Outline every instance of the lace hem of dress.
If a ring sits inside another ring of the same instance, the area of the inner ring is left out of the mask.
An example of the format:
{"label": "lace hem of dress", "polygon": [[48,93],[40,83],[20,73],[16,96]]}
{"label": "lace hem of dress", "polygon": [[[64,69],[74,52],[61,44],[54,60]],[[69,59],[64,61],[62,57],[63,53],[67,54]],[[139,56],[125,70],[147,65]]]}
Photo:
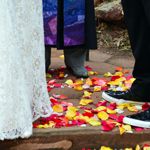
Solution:
{"label": "lace hem of dress", "polygon": [[[29,127],[24,127],[23,129],[22,127],[15,129],[10,130],[12,131],[4,131],[6,132],[1,131],[0,134],[0,140],[2,140],[2,141],[6,139],[7,140],[11,140],[19,138],[26,138],[30,137],[32,134],[32,125],[27,126]],[[28,135],[29,136],[25,137],[25,133],[28,133]]]}
{"label": "lace hem of dress", "polygon": [[[0,134],[0,139],[1,141],[6,140],[13,140],[19,138],[29,138],[32,134],[32,128],[33,128],[32,124],[31,124],[27,126],[23,128],[24,127],[16,128],[18,129],[13,129],[10,131],[4,131],[6,132],[1,131]],[[48,110],[50,111],[48,113],[43,115],[44,114],[37,114],[39,115],[35,114],[37,115],[33,118],[33,122],[39,118],[42,117],[47,117],[51,115],[52,114],[52,110]]]}
{"label": "lace hem of dress", "polygon": [[[45,106],[43,110],[42,108],[43,112],[40,111],[39,113],[36,109],[36,111],[33,111],[33,117],[32,121],[34,122],[35,121],[41,117],[45,118],[50,116],[53,112],[52,108],[51,107],[47,107]],[[34,113],[35,112],[37,113]]]}

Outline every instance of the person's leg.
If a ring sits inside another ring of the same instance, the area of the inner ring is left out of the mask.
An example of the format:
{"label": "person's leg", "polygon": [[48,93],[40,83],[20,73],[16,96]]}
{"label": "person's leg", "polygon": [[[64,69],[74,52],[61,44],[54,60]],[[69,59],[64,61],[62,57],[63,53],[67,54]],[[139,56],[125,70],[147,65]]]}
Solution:
{"label": "person's leg", "polygon": [[[135,64],[134,68],[133,75],[136,79],[131,88],[131,92],[132,91],[139,97],[143,98],[143,102],[145,98],[146,99],[149,99],[150,102],[150,67],[149,63],[150,55],[150,1],[146,0],[140,0],[141,5],[142,9],[139,11],[140,17],[139,25],[135,25],[138,26],[139,26],[135,32],[137,32],[134,39],[135,39],[135,48],[133,48],[133,52],[135,59]],[[132,41],[132,38],[131,39]]]}
{"label": "person's leg", "polygon": [[[130,39],[134,57],[135,57],[135,64],[134,68],[133,75],[136,79],[131,88],[131,89],[125,92],[120,92],[122,91],[115,92],[111,91],[103,92],[103,99],[105,96],[105,99],[111,101],[119,103],[120,102],[130,102],[130,100],[134,101],[143,102],[145,101],[150,102],[150,67],[149,63],[150,55],[150,7],[150,1],[148,0],[122,0],[122,2],[125,14],[125,18]],[[139,113],[133,115],[127,116],[123,118],[123,123],[144,128],[150,128],[150,107],[149,109]]]}
{"label": "person's leg", "polygon": [[88,73],[84,66],[84,62],[85,64],[87,50],[83,49],[71,48],[73,49],[69,48],[71,49],[64,49],[65,63],[68,68],[72,70],[73,74],[77,77],[81,77],[86,78],[88,77]]}
{"label": "person's leg", "polygon": [[136,80],[133,84],[130,90],[125,92],[114,92],[110,91],[104,92],[102,96],[103,96],[104,99],[108,99],[109,101],[120,102],[122,101],[119,100],[123,100],[122,102],[126,102],[128,100],[139,101],[143,102],[144,101],[150,101],[150,67],[149,63],[150,53],[150,41],[149,37],[150,33],[150,25],[148,22],[148,16],[150,16],[150,8],[146,11],[145,12],[144,0],[122,0],[122,3],[124,11],[125,19],[130,39],[133,53],[135,60],[135,64],[134,68],[133,75],[136,79]]}
{"label": "person's leg", "polygon": [[51,63],[51,47],[46,45],[45,46],[45,62],[46,72],[48,72],[49,67]]}
{"label": "person's leg", "polygon": [[86,61],[90,61],[90,50],[88,48],[86,56]]}
{"label": "person's leg", "polygon": [[[136,80],[133,84],[131,90],[133,93],[139,97],[143,98],[143,101],[148,98],[150,89],[150,67],[149,63],[150,53],[150,37],[149,39],[150,31],[150,24],[148,24],[147,17],[145,13],[143,5],[141,0],[133,0],[131,1],[127,0],[123,0],[123,6],[125,14],[125,18],[130,39],[133,53],[135,60],[135,64],[134,68],[133,75],[136,79]],[[149,9],[149,16],[150,14],[150,7]],[[132,2],[132,6],[130,5]],[[134,12],[132,11],[135,10]]]}

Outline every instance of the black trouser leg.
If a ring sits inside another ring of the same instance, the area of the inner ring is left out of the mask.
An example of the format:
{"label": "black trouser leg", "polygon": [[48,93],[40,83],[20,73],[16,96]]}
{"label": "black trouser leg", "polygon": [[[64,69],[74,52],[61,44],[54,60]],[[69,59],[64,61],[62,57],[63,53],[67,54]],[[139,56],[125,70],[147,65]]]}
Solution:
{"label": "black trouser leg", "polygon": [[132,49],[135,60],[135,64],[134,68],[133,75],[136,79],[131,88],[131,91],[136,95],[144,99],[145,98],[150,98],[150,0],[122,0],[123,10],[124,8],[125,19],[130,38],[131,44]]}
{"label": "black trouser leg", "polygon": [[84,62],[85,64],[87,51],[86,49],[73,49],[69,48],[71,49],[64,49],[65,63],[67,65],[73,68],[74,67],[79,67],[77,68],[84,67]]}
{"label": "black trouser leg", "polygon": [[71,49],[64,49],[65,63],[67,67],[71,69],[74,75],[78,77],[86,77],[84,78],[88,77],[88,73],[84,66],[84,62],[85,64],[87,50],[85,49],[78,49],[72,48],[74,49],[69,48]]}
{"label": "black trouser leg", "polygon": [[90,61],[90,50],[87,50],[86,59],[86,61]]}
{"label": "black trouser leg", "polygon": [[51,63],[51,47],[46,45],[45,46],[45,60],[46,72],[48,72],[48,69]]}

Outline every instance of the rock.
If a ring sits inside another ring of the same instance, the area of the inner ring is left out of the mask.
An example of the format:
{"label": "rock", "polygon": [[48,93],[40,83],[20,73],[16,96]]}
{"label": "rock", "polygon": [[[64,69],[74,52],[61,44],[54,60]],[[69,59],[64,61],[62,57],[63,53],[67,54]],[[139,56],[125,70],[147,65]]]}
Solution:
{"label": "rock", "polygon": [[121,0],[115,0],[111,2],[104,2],[99,5],[95,8],[96,12],[96,17],[104,21],[121,21],[123,18],[123,13],[121,4]]}

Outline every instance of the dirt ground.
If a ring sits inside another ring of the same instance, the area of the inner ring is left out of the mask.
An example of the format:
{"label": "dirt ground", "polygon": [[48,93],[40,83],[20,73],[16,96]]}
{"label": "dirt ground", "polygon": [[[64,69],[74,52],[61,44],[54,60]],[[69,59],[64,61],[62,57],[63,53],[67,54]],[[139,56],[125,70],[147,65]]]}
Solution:
{"label": "dirt ground", "polygon": [[124,56],[133,57],[132,54],[129,39],[128,34],[126,28],[122,25],[115,25],[107,23],[100,23],[97,28],[97,32],[98,46],[98,50],[101,52],[114,56]]}

